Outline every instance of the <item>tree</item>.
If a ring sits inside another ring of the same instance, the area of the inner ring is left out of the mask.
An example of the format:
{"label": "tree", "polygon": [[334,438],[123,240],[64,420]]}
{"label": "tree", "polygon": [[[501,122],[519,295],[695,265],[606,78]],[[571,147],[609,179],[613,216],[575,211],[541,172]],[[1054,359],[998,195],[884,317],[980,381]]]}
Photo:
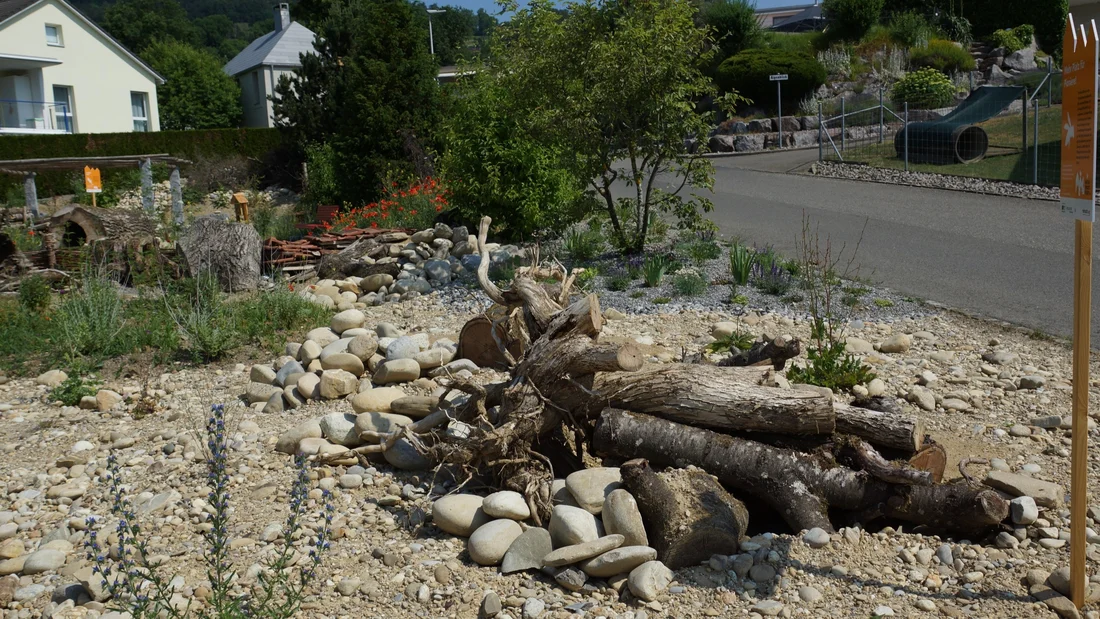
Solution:
{"label": "tree", "polygon": [[431,16],[434,35],[435,52],[437,60],[440,65],[454,65],[460,58],[467,59],[467,41],[474,35],[478,19],[470,9],[454,6],[448,6],[440,7],[432,3],[431,8],[436,9],[442,8],[445,12]]}
{"label": "tree", "polygon": [[332,0],[329,12],[316,31],[315,53],[303,55],[301,68],[292,76],[284,76],[276,87],[274,105],[278,125],[291,133],[300,150],[313,143],[329,144],[334,154],[334,167],[341,199],[365,204],[380,195],[382,181],[394,173],[413,175],[425,160],[410,161],[411,154],[434,148],[434,131],[441,119],[436,65],[429,54],[427,32],[421,28],[410,4],[404,0]]}
{"label": "tree", "polygon": [[756,45],[761,37],[761,30],[756,18],[754,5],[747,0],[712,0],[704,4],[701,12],[704,23],[713,29],[723,59]]}
{"label": "tree", "polygon": [[167,80],[157,91],[158,105],[162,128],[168,130],[205,129],[237,126],[241,116],[239,88],[234,79],[222,72],[222,61],[211,53],[174,40],[166,40],[152,44],[141,55]]}
{"label": "tree", "polygon": [[[658,210],[676,215],[685,226],[698,225],[712,204],[696,190],[709,188],[713,181],[712,166],[703,158],[710,117],[697,109],[697,101],[717,94],[713,85],[699,70],[713,55],[711,35],[692,21],[696,11],[690,0],[633,0],[629,2],[583,0],[569,4],[563,16],[550,0],[534,0],[521,10],[514,4],[504,7],[515,12],[510,23],[497,29],[493,44],[493,60],[487,67],[514,98],[523,102],[526,119],[538,141],[570,154],[570,171],[598,198],[610,221],[613,238],[623,249],[637,253],[643,249],[652,215]],[[691,151],[687,139],[695,138],[699,148]],[[738,96],[731,94],[723,101],[728,104]]]}
{"label": "tree", "polygon": [[106,8],[102,24],[105,30],[130,50],[138,52],[147,48],[155,41],[172,40],[191,44],[195,39],[195,30],[181,4],[176,0],[121,0]]}
{"label": "tree", "polygon": [[833,31],[840,39],[858,41],[878,22],[883,11],[884,0],[824,0],[822,7]]}
{"label": "tree", "polygon": [[479,37],[485,37],[490,36],[498,24],[498,20],[482,8],[479,8],[476,14],[476,28],[475,35]]}

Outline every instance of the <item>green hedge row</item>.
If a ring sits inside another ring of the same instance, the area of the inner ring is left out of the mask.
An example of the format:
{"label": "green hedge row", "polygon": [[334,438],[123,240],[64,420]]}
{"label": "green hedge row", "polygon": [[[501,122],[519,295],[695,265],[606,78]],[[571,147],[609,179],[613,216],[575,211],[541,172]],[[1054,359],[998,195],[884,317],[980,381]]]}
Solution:
{"label": "green hedge row", "polygon": [[[276,129],[249,128],[245,129],[215,129],[211,130],[116,133],[106,134],[20,135],[0,137],[0,160],[69,157],[84,157],[153,154],[165,153],[193,161],[204,159],[215,159],[237,155],[260,161],[266,170],[285,164],[290,149],[285,134]],[[54,172],[37,175],[36,182],[40,198],[71,192],[72,173]],[[21,178],[0,174],[0,201],[22,183]]]}

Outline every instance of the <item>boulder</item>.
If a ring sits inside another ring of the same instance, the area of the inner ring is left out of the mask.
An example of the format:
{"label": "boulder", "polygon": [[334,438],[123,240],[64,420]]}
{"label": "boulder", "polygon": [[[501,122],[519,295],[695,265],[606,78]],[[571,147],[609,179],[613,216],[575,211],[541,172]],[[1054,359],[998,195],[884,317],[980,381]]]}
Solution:
{"label": "boulder", "polygon": [[660,594],[664,592],[672,581],[673,575],[672,571],[662,563],[654,560],[642,564],[631,571],[627,581],[630,592],[639,599],[647,602],[655,600]]}
{"label": "boulder", "polygon": [[366,316],[361,310],[355,309],[350,309],[338,313],[333,316],[330,322],[330,329],[337,334],[341,334],[350,329],[363,327],[367,320]]}
{"label": "boulder", "polygon": [[344,352],[333,354],[321,360],[321,365],[324,370],[342,370],[353,375],[357,378],[365,373],[365,368],[362,360],[358,357],[350,353]]}
{"label": "boulder", "polygon": [[417,340],[410,336],[401,336],[390,342],[386,348],[385,355],[387,361],[401,359],[412,359],[416,354],[420,352],[421,348]]}
{"label": "boulder", "polygon": [[[357,438],[363,432],[391,433],[395,431],[399,428],[414,423],[411,418],[390,413],[372,412],[358,414],[355,418],[354,432]],[[368,439],[368,442],[376,442],[378,441]]]}
{"label": "boulder", "polygon": [[401,389],[393,387],[386,387],[384,388],[376,388],[356,394],[351,399],[353,410],[357,413],[376,412],[387,413],[391,412],[391,404],[396,400],[406,397],[405,394]]}
{"label": "boulder", "polygon": [[603,507],[602,520],[607,534],[620,534],[624,536],[624,546],[648,546],[648,538],[642,517],[635,498],[625,489],[616,489],[608,494]]}
{"label": "boulder", "polygon": [[502,559],[501,572],[507,574],[527,570],[537,570],[543,568],[543,558],[552,552],[552,546],[550,536],[545,528],[533,527],[523,532],[511,545]]}
{"label": "boulder", "polygon": [[363,361],[367,360],[378,351],[378,339],[377,335],[372,333],[355,336],[348,345],[347,352],[354,355]]}
{"label": "boulder", "polygon": [[36,384],[52,388],[59,386],[63,382],[69,377],[64,371],[55,369],[46,372],[38,376],[35,380]]}
{"label": "boulder", "polygon": [[296,381],[292,382],[288,381],[290,377],[297,374],[304,374],[305,370],[301,364],[297,361],[292,361],[283,365],[275,375],[275,384],[284,387],[288,384],[296,384]]}
{"label": "boulder", "polygon": [[607,494],[621,487],[621,475],[618,467],[596,467],[572,472],[566,479],[566,487],[582,508],[593,514],[601,514]]}
{"label": "boulder", "polygon": [[480,565],[491,566],[500,564],[512,543],[522,534],[522,529],[515,521],[507,519],[494,520],[479,527],[469,538],[467,548],[471,558]]}
{"label": "boulder", "polygon": [[520,521],[527,519],[531,514],[530,509],[521,493],[510,491],[499,491],[486,496],[483,503],[483,510],[490,516],[497,518],[505,518]]}
{"label": "boulder", "polygon": [[342,338],[323,347],[318,359],[323,361],[335,354],[342,353],[346,353],[352,338]]}
{"label": "boulder", "polygon": [[266,403],[274,393],[282,393],[282,389],[269,383],[250,382],[246,390],[245,394],[250,404],[261,403]]}
{"label": "boulder", "polygon": [[988,473],[984,483],[992,487],[1005,492],[1015,497],[1026,496],[1032,497],[1037,505],[1047,507],[1056,507],[1061,504],[1065,493],[1060,485],[1026,476],[1012,473],[1005,471],[993,470]]}
{"label": "boulder", "polygon": [[657,551],[652,547],[636,546],[622,546],[609,551],[594,558],[586,561],[579,566],[589,577],[604,578],[631,571],[642,564],[657,559]]}
{"label": "boulder", "polygon": [[1033,71],[1038,68],[1035,57],[1035,49],[1029,47],[1014,52],[1006,56],[1003,63],[1006,68],[1022,72]]}
{"label": "boulder", "polygon": [[427,470],[432,467],[433,462],[418,452],[414,446],[403,438],[398,440],[388,449],[384,453],[385,460],[390,464],[396,468],[404,470],[418,471]]}
{"label": "boulder", "polygon": [[249,380],[252,382],[256,382],[270,384],[275,384],[277,375],[275,370],[270,365],[264,364],[253,364],[250,369]]}
{"label": "boulder", "polygon": [[607,535],[584,543],[560,547],[544,556],[543,565],[550,567],[559,567],[584,561],[603,554],[621,546],[623,542],[623,535]]}
{"label": "boulder", "polygon": [[450,534],[462,537],[468,537],[478,528],[493,519],[482,510],[483,497],[470,494],[454,494],[440,498],[433,503],[432,512],[432,520],[437,527]]}
{"label": "boulder", "polygon": [[366,276],[359,283],[360,291],[372,293],[376,292],[381,288],[390,286],[394,280],[392,275],[383,273]]}
{"label": "boulder", "polygon": [[304,399],[309,400],[317,399],[321,398],[319,389],[320,381],[320,377],[316,374],[311,372],[302,375],[298,380],[296,384],[298,391]]}
{"label": "boulder", "polygon": [[320,327],[309,331],[306,335],[306,340],[315,342],[322,347],[326,346],[340,339],[338,334],[328,327]]}
{"label": "boulder", "polygon": [[411,381],[419,378],[421,369],[418,363],[412,359],[393,359],[385,362],[379,365],[372,378],[373,383],[380,385]]}
{"label": "boulder", "polygon": [[349,447],[356,447],[362,444],[357,431],[357,416],[352,414],[335,412],[324,416],[318,421],[323,437],[331,443]]}
{"label": "boulder", "polygon": [[321,397],[327,399],[338,399],[355,392],[358,385],[358,376],[344,370],[338,369],[329,369],[323,371],[320,378],[319,391]]}
{"label": "boulder", "polygon": [[308,367],[309,364],[320,357],[323,351],[322,345],[313,340],[306,340],[299,349],[299,360],[303,366]]}
{"label": "boulder", "polygon": [[594,514],[583,509],[566,505],[557,505],[553,508],[551,519],[548,527],[555,548],[579,544],[596,540],[603,535],[602,526]]}
{"label": "boulder", "polygon": [[97,405],[97,410],[101,412],[106,412],[112,409],[123,400],[123,396],[115,391],[106,389],[101,389],[96,393],[95,398]]}

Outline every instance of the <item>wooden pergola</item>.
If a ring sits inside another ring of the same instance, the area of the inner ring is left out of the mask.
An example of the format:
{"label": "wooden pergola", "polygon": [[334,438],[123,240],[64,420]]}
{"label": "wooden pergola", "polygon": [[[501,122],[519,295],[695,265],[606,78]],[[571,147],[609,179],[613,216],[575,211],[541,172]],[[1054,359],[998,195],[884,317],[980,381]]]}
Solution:
{"label": "wooden pergola", "polygon": [[141,172],[142,202],[145,211],[150,214],[154,209],[154,196],[152,174],[152,163],[162,163],[172,166],[170,178],[173,218],[176,223],[183,223],[183,203],[179,167],[192,162],[166,154],[148,154],[90,157],[71,157],[7,160],[0,160],[0,173],[23,176],[26,205],[31,217],[38,220],[41,216],[38,207],[37,191],[34,178],[38,172],[81,170],[87,166],[99,168],[139,168]]}

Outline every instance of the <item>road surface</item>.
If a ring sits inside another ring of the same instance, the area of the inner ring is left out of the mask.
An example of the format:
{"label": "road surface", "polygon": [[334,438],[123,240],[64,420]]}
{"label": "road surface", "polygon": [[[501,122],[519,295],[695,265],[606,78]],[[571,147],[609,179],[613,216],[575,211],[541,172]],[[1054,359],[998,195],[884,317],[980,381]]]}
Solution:
{"label": "road surface", "polygon": [[[895,291],[1062,336],[1071,335],[1074,222],[1060,214],[1057,202],[1021,199],[814,177],[786,173],[816,160],[817,150],[714,159],[716,174],[711,217],[726,236],[739,236],[758,244],[771,244],[784,255],[795,256],[804,212],[834,244],[853,245],[866,225],[859,256],[862,274]],[[1100,322],[1094,316],[1092,345],[1100,344]],[[1093,287],[1100,290],[1100,268],[1096,269]],[[1100,246],[1094,244],[1094,255],[1100,256]]]}

